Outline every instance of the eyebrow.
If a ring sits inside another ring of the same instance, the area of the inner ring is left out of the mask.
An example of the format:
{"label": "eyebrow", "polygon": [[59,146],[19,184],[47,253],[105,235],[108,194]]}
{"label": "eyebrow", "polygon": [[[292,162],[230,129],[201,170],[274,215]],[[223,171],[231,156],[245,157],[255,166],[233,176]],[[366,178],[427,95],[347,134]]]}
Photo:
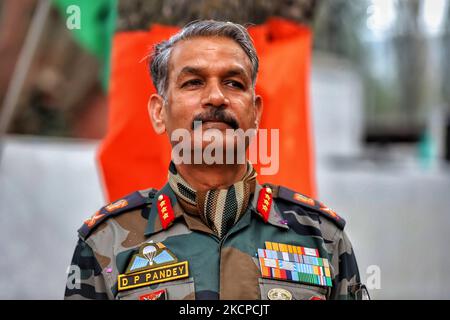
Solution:
{"label": "eyebrow", "polygon": [[189,74],[197,75],[201,75],[202,73],[202,69],[200,68],[193,67],[189,66],[185,66],[180,72],[178,78],[182,75]]}
{"label": "eyebrow", "polygon": [[248,77],[246,71],[241,67],[235,67],[232,69],[227,71],[225,74],[226,77],[238,76],[242,76],[246,78]]}
{"label": "eyebrow", "polygon": [[[177,78],[178,80],[181,76],[186,75],[198,75],[200,76],[204,74],[204,68],[200,68],[189,66],[185,66],[180,72]],[[236,66],[231,69],[226,71],[224,75],[226,77],[240,76],[245,78],[249,78],[246,72],[242,67]]]}

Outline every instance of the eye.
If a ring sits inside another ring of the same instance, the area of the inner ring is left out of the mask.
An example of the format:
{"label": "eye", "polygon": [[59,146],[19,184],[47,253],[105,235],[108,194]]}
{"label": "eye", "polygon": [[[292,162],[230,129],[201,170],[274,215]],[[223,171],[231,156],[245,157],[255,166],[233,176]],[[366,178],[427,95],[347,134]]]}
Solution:
{"label": "eye", "polygon": [[239,89],[243,90],[245,88],[244,84],[241,83],[241,82],[234,80],[228,80],[224,83],[228,86]]}
{"label": "eye", "polygon": [[181,88],[186,88],[195,87],[199,86],[203,84],[203,81],[199,79],[192,79],[185,82],[181,85]]}

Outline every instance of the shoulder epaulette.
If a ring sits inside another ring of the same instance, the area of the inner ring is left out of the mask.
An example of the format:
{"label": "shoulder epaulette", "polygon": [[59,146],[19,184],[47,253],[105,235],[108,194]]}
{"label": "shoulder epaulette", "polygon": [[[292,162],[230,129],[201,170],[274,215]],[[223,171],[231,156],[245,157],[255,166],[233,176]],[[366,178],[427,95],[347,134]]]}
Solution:
{"label": "shoulder epaulette", "polygon": [[314,211],[326,217],[331,220],[342,230],[344,229],[346,223],[344,219],[337,214],[336,212],[329,208],[321,202],[313,199],[300,193],[296,192],[285,187],[279,186],[277,198],[281,198],[282,199],[299,205],[303,207]]}
{"label": "shoulder epaulette", "polygon": [[78,231],[79,236],[82,240],[86,240],[90,235],[98,226],[109,218],[129,211],[143,207],[151,203],[153,199],[154,194],[156,194],[156,189],[150,189],[143,191],[137,191],[126,196],[103,207],[92,215],[89,219],[85,220],[82,226]]}

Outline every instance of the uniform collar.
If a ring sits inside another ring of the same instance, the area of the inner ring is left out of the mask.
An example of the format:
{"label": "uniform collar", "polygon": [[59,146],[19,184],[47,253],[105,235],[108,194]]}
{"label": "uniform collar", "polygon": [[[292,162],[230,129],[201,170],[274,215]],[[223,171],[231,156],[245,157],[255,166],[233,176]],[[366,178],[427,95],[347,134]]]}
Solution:
{"label": "uniform collar", "polygon": [[[184,211],[178,201],[176,196],[174,192],[168,183],[166,183],[163,188],[158,191],[155,195],[149,213],[147,226],[145,230],[144,235],[148,237],[149,236],[163,230],[162,224],[159,215],[157,206],[158,200],[157,200],[160,195],[165,195],[169,197],[171,206],[172,206],[174,213],[174,222],[180,218],[183,217],[187,225],[190,230],[197,230],[202,231],[208,233],[214,234],[212,230],[201,221],[200,217],[195,217],[184,212]],[[171,226],[168,226],[169,229]]]}
{"label": "uniform collar", "polygon": [[[208,226],[204,224],[200,218],[189,214],[185,213],[178,201],[174,192],[168,183],[166,183],[163,188],[158,191],[154,196],[150,210],[147,226],[144,233],[147,237],[160,231],[163,230],[157,207],[157,200],[160,195],[165,195],[169,197],[175,216],[174,222],[180,218],[183,217],[187,225],[190,230],[196,230],[212,234],[215,234]],[[272,202],[267,223],[280,228],[289,229],[285,221],[281,215],[278,207],[274,200]],[[247,211],[250,210],[252,214],[258,216],[258,218],[263,219],[262,215],[257,211],[257,203],[260,192],[262,190],[263,186],[256,181],[254,194],[249,203]],[[277,186],[267,185],[268,187],[272,188],[274,197],[275,198],[278,190]]]}
{"label": "uniform collar", "polygon": [[160,195],[165,195],[169,197],[172,206],[174,211],[175,221],[184,214],[183,213],[175,195],[167,182],[162,189],[160,189],[154,196],[149,213],[147,226],[144,233],[145,236],[149,236],[162,230],[163,229],[162,225],[157,208],[158,200],[157,200]]}
{"label": "uniform collar", "polygon": [[278,207],[275,201],[275,199],[278,193],[278,187],[269,184],[261,185],[256,181],[255,192],[253,198],[251,201],[249,206],[253,213],[263,219],[262,215],[257,209],[257,204],[260,193],[263,188],[268,187],[272,189],[273,200],[271,205],[267,223],[285,229],[289,229],[288,225],[282,216]]}

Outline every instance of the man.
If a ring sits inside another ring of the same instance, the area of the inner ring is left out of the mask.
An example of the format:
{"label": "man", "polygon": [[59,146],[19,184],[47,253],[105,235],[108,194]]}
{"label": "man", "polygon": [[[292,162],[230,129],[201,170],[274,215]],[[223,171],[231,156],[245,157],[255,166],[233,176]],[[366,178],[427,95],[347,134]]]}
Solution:
{"label": "man", "polygon": [[[246,148],[249,142],[246,136],[229,134],[257,130],[263,107],[262,98],[254,93],[258,67],[258,57],[246,29],[240,25],[228,22],[198,21],[188,25],[170,39],[157,45],[152,56],[150,68],[153,82],[158,92],[150,97],[148,108],[154,130],[159,134],[167,134],[175,151],[179,147],[179,132],[183,132],[184,147],[177,160],[174,153],[169,167],[167,184],[160,190],[150,189],[136,192],[104,207],[87,220],[79,231],[80,238],[74,253],[65,295],[66,299],[136,299],[145,300],[168,299],[354,299],[358,297],[362,287],[352,246],[344,231],[345,221],[322,203],[281,186],[257,184],[255,171],[249,161],[239,161],[238,144],[243,143]],[[194,160],[199,151],[205,151],[213,139],[216,143],[213,163],[203,154],[199,162]],[[212,134],[195,142],[198,133],[207,131]],[[231,152],[234,162],[223,161]],[[77,271],[82,279],[77,282]]]}

